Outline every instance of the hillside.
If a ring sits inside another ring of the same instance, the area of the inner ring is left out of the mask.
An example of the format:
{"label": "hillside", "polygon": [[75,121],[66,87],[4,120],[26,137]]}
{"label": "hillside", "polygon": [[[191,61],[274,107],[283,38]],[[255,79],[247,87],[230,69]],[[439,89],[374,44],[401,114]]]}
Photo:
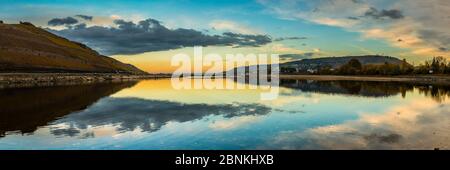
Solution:
{"label": "hillside", "polygon": [[[322,68],[328,67],[333,69],[337,69],[346,64],[352,59],[357,59],[363,65],[383,65],[386,63],[393,65],[400,65],[405,62],[394,57],[373,55],[368,55],[366,56],[354,56],[332,57],[328,57],[312,59],[305,59],[283,63],[279,65],[281,73],[306,73],[315,72]],[[237,67],[232,70],[228,70],[227,72],[235,71],[235,76],[238,68],[244,68],[247,73],[249,72],[250,68],[258,70],[257,65],[251,65],[253,66]],[[409,63],[405,63],[408,65],[412,67]]]}
{"label": "hillside", "polygon": [[387,63],[392,64],[401,64],[404,62],[403,61],[396,58],[387,56],[371,55],[368,55],[364,56],[355,56],[333,57],[328,57],[312,59],[306,59],[284,63],[279,66],[284,67],[288,67],[297,68],[301,70],[314,69],[321,68],[319,67],[329,66],[333,68],[338,68],[347,63],[352,59],[358,59],[361,64],[364,65],[379,65]]}
{"label": "hillside", "polygon": [[147,74],[145,72],[131,65],[123,63],[112,58],[100,54],[83,44],[71,41],[48,32],[41,28],[36,27],[30,23],[10,24],[6,24],[0,23],[0,72],[78,72],[82,73],[86,72],[107,73]]}

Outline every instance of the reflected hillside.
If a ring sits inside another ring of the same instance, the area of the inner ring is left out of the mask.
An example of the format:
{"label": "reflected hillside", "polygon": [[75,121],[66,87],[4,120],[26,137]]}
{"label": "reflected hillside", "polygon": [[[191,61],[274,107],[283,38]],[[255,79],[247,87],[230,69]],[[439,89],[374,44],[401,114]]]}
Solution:
{"label": "reflected hillside", "polygon": [[121,83],[95,84],[88,85],[70,86],[48,87],[25,88],[13,89],[4,89],[0,90],[0,136],[4,136],[7,131],[18,131],[21,133],[30,133],[35,131],[40,126],[48,125],[48,122],[53,121],[59,117],[84,109],[101,98],[112,94],[124,88],[131,87],[137,83],[135,82],[125,82]]}
{"label": "reflected hillside", "polygon": [[429,97],[438,102],[442,102],[446,100],[450,95],[450,86],[442,85],[435,85],[419,84],[400,82],[383,82],[361,81],[323,81],[307,80],[303,80],[281,79],[280,82],[280,86],[283,87],[299,90],[303,92],[310,92],[327,94],[348,95],[368,97],[385,97],[394,96],[400,94],[404,97],[406,97],[406,92],[416,90],[418,90],[420,94],[422,94],[427,97]]}
{"label": "reflected hillside", "polygon": [[362,96],[367,97],[386,97],[401,94],[405,96],[407,91],[413,90],[414,86],[410,84],[399,83],[395,82],[378,82],[356,81],[324,81],[302,80],[280,80],[280,86],[295,89],[300,90],[304,92],[311,92],[329,94],[352,95]]}

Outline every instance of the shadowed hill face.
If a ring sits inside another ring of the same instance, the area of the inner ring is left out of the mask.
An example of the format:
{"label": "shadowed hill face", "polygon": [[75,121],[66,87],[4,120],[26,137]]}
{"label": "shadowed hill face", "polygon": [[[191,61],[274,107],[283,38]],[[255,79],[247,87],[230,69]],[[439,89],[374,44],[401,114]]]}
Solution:
{"label": "shadowed hill face", "polygon": [[13,24],[0,24],[0,72],[7,72],[23,71],[28,72],[90,72],[113,73],[121,73],[144,74],[146,73],[130,65],[122,63],[112,58],[100,55],[95,51],[83,44],[71,41],[48,32],[43,29],[36,27],[29,23]]}

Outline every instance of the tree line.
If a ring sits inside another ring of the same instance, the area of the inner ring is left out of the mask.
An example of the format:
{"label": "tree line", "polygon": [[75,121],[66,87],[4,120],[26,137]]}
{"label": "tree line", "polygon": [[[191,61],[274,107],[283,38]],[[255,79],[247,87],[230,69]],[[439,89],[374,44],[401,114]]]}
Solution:
{"label": "tree line", "polygon": [[393,64],[385,62],[384,64],[376,64],[378,65],[370,64],[364,65],[357,59],[352,59],[347,63],[337,69],[334,69],[330,66],[325,66],[320,68],[312,74],[333,75],[397,75],[420,74],[450,74],[450,63],[443,57],[435,57],[432,59],[427,61],[417,66],[410,65],[404,58],[401,64]]}

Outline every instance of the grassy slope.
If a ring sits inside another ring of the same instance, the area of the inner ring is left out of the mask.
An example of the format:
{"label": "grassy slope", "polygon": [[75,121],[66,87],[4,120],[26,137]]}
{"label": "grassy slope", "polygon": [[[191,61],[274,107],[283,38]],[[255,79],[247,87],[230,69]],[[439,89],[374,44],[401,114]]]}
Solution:
{"label": "grassy slope", "polygon": [[28,71],[33,72],[37,71],[50,72],[54,71],[63,72],[102,72],[115,73],[119,72],[123,73],[144,74],[144,72],[131,65],[122,63],[112,58],[100,55],[95,51],[80,43],[74,42],[55,35],[35,26],[26,24],[0,24],[0,71],[6,72],[21,71]]}

